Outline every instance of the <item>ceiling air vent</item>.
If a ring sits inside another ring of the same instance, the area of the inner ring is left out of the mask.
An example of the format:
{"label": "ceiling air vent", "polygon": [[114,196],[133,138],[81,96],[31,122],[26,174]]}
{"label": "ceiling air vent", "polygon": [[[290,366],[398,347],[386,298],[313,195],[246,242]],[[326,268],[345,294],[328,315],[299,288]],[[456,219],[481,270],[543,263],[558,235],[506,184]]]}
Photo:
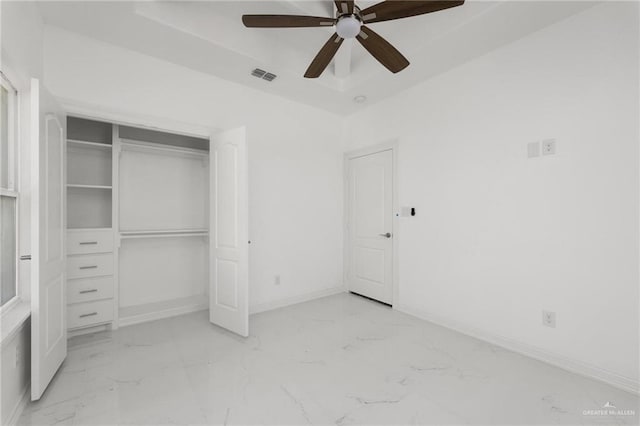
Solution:
{"label": "ceiling air vent", "polygon": [[251,75],[255,77],[263,79],[270,82],[274,80],[277,76],[274,74],[270,73],[258,68],[257,68],[253,70],[252,69]]}
{"label": "ceiling air vent", "polygon": [[276,77],[276,75],[268,72],[262,77],[265,81],[266,80],[270,82],[273,81]]}
{"label": "ceiling air vent", "polygon": [[251,75],[258,78],[262,78],[266,73],[267,72],[256,67],[251,73]]}

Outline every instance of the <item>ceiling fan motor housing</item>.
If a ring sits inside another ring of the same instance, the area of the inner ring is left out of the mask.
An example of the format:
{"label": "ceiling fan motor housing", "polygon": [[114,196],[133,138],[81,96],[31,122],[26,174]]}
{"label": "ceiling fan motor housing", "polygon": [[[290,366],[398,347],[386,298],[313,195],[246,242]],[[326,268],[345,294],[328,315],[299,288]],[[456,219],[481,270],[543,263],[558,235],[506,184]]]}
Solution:
{"label": "ceiling fan motor housing", "polygon": [[362,24],[362,18],[360,14],[360,9],[356,5],[352,13],[340,13],[338,10],[338,15],[336,19],[336,31],[339,36],[344,39],[349,39],[354,38],[360,33]]}
{"label": "ceiling fan motor housing", "polygon": [[348,39],[355,38],[360,32],[362,23],[360,19],[355,15],[344,15],[338,18],[336,25],[336,31],[339,36],[344,39]]}

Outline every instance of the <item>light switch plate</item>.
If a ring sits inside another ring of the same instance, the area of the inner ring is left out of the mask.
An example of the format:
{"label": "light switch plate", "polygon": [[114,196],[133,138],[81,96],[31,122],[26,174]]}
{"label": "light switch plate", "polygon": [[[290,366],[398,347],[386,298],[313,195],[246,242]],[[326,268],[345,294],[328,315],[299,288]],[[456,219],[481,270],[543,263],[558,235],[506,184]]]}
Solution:
{"label": "light switch plate", "polygon": [[532,142],[527,144],[527,154],[528,158],[532,158],[539,157],[540,155],[540,142]]}

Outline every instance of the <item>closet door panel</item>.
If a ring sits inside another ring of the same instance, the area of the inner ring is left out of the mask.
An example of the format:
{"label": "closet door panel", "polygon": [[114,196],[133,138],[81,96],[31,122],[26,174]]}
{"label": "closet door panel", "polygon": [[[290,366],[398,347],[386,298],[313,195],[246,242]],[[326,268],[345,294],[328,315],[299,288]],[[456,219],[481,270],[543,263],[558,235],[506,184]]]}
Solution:
{"label": "closet door panel", "polygon": [[119,189],[120,231],[135,231],[204,229],[208,227],[207,201],[208,191],[208,166],[206,157],[194,155],[179,155],[165,153],[151,149],[144,151],[123,149],[119,165],[119,174],[120,182]]}
{"label": "closet door panel", "polygon": [[210,197],[211,206],[210,243],[210,321],[215,324],[247,338],[249,331],[248,297],[249,287],[248,261],[249,253],[248,216],[248,177],[246,132],[244,128],[236,128],[212,137]]}

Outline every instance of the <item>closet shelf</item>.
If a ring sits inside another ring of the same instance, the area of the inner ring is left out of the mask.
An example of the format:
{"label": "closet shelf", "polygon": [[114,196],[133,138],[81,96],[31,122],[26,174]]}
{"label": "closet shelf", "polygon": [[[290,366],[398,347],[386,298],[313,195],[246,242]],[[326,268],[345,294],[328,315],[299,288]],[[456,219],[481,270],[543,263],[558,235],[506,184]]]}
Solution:
{"label": "closet shelf", "polygon": [[159,230],[131,231],[120,231],[120,239],[151,238],[181,237],[194,236],[208,236],[208,229],[190,229],[188,230]]}
{"label": "closet shelf", "polygon": [[73,188],[92,189],[105,189],[111,190],[113,186],[99,185],[93,185],[73,184],[67,184],[68,189],[69,188]]}
{"label": "closet shelf", "polygon": [[107,149],[107,150],[112,149],[112,145],[103,143],[92,142],[79,140],[71,139],[67,139],[67,143],[78,146],[90,147],[94,148]]}
{"label": "closet shelf", "polygon": [[122,149],[126,151],[148,152],[167,154],[173,155],[192,156],[199,158],[208,159],[209,157],[209,152],[199,149],[189,148],[174,146],[165,146],[153,143],[138,141],[132,141],[120,138]]}

